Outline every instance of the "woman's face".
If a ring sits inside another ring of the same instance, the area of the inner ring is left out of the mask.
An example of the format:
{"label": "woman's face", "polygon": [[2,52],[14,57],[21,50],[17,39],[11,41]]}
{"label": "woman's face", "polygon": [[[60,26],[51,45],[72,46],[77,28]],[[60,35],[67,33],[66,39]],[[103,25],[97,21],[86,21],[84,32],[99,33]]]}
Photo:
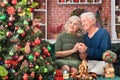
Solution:
{"label": "woman's face", "polygon": [[90,30],[93,23],[94,22],[89,19],[90,18],[85,17],[81,17],[82,28],[87,32]]}
{"label": "woman's face", "polygon": [[68,32],[74,34],[76,33],[79,28],[80,25],[78,20],[70,20],[68,24]]}

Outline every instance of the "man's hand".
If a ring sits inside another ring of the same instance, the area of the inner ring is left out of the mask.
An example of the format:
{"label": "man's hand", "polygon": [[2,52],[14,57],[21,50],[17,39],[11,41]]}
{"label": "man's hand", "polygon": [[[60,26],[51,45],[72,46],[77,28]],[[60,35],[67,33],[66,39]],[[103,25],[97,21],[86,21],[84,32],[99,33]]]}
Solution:
{"label": "man's hand", "polygon": [[88,55],[87,53],[80,53],[79,55],[81,60],[86,60],[86,59]]}
{"label": "man's hand", "polygon": [[78,51],[81,53],[86,53],[87,47],[84,43],[78,43]]}

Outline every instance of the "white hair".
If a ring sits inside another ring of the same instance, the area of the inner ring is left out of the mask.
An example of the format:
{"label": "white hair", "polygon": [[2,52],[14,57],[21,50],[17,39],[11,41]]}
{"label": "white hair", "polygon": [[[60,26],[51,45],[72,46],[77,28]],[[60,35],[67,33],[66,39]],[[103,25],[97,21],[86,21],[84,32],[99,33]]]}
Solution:
{"label": "white hair", "polygon": [[91,20],[94,20],[95,25],[96,23],[96,18],[94,13],[92,12],[84,12],[86,13],[82,13],[80,17],[81,18],[82,17],[86,17]]}
{"label": "white hair", "polygon": [[67,30],[69,26],[68,25],[70,21],[77,20],[78,22],[78,27],[81,28],[81,24],[80,19],[79,17],[74,15],[75,16],[71,16],[68,21],[67,21],[65,25],[65,29]]}

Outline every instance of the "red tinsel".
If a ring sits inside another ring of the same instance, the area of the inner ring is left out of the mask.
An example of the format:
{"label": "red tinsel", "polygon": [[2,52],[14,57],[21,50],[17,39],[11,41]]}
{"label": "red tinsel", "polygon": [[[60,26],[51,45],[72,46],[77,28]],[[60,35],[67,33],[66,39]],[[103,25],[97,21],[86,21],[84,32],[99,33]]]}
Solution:
{"label": "red tinsel", "polygon": [[10,64],[14,66],[15,67],[18,63],[14,60],[5,60],[5,64],[9,65]]}
{"label": "red tinsel", "polygon": [[54,80],[64,80],[63,77],[62,71],[60,70],[56,70],[56,74],[55,75]]}
{"label": "red tinsel", "polygon": [[48,29],[49,34],[50,33],[57,34],[55,33],[60,33],[62,31],[63,25],[63,24],[60,25],[56,27],[55,27],[51,26],[53,27],[49,26]]}

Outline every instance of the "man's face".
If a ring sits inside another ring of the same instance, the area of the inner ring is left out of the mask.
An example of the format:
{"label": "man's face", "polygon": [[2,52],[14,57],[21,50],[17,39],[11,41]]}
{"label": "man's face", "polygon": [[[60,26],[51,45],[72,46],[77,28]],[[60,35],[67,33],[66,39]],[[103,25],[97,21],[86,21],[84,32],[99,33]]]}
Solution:
{"label": "man's face", "polygon": [[89,31],[92,25],[92,21],[88,18],[87,19],[87,15],[86,17],[81,17],[81,21],[83,30],[87,31],[85,32]]}

